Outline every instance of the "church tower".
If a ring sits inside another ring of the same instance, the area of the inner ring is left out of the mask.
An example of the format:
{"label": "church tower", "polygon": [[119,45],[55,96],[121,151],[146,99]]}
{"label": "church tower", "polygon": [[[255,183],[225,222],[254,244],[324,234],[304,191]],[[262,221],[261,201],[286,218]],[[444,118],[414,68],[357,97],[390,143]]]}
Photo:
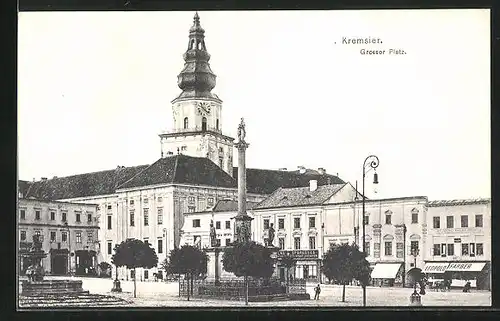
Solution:
{"label": "church tower", "polygon": [[189,39],[187,51],[183,55],[185,62],[184,67],[178,76],[178,86],[182,91],[179,96],[172,101],[173,121],[173,128],[159,134],[161,142],[161,157],[166,157],[177,154],[182,154],[197,157],[207,157],[232,176],[233,172],[233,145],[234,138],[222,134],[222,100],[215,94],[211,92],[216,84],[216,75],[212,72],[209,62],[210,56],[206,48],[204,30],[201,26],[199,17],[197,12],[194,17],[194,22],[189,32]]}

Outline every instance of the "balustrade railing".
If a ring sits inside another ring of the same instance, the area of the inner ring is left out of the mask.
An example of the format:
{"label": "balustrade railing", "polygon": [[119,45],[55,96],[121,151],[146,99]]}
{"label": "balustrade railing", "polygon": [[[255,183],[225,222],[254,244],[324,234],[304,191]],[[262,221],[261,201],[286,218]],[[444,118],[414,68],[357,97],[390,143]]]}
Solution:
{"label": "balustrade railing", "polygon": [[173,134],[177,133],[196,132],[213,132],[221,134],[222,130],[215,127],[208,126],[206,127],[201,127],[195,126],[197,127],[183,128],[176,128],[162,131],[161,134]]}

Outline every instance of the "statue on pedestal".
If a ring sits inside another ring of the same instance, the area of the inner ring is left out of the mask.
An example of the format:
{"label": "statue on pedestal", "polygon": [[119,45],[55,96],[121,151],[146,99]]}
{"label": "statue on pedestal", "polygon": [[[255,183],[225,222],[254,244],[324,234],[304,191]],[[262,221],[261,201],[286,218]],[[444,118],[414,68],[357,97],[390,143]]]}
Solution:
{"label": "statue on pedestal", "polygon": [[216,237],[216,232],[215,228],[213,224],[213,220],[211,220],[210,227],[210,243],[211,247],[215,247],[217,246]]}
{"label": "statue on pedestal", "polygon": [[238,136],[239,142],[243,142],[245,138],[246,134],[244,119],[242,118],[241,117],[241,121],[238,127]]}
{"label": "statue on pedestal", "polygon": [[40,239],[40,235],[33,235],[33,243],[32,247],[28,253],[30,261],[30,266],[27,268],[26,273],[28,277],[31,282],[38,281],[42,281],[44,276],[43,268],[41,265],[41,260],[47,256],[45,252],[42,249],[42,243]]}
{"label": "statue on pedestal", "polygon": [[269,228],[268,231],[268,242],[267,246],[273,247],[273,242],[275,234],[275,229],[273,227],[273,223],[271,223]]}

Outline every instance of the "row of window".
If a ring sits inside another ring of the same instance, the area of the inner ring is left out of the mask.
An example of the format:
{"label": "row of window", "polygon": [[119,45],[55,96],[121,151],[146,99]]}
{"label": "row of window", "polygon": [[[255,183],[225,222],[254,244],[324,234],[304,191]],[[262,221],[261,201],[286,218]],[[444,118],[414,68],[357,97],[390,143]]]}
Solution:
{"label": "row of window", "polygon": [[[294,229],[300,229],[301,227],[301,218],[299,217],[294,217],[293,220],[294,224],[293,222]],[[316,226],[316,217],[309,217],[309,228],[315,228]],[[285,229],[285,219],[283,218],[278,218],[278,229]],[[270,220],[268,219],[264,219],[263,221],[263,225],[265,230],[269,229],[270,225]]]}
{"label": "row of window", "polygon": [[[187,117],[186,116],[183,120],[183,125],[184,129],[189,129],[189,118]],[[207,119],[208,118],[204,117],[202,119],[202,131],[206,131],[207,129]],[[216,119],[216,130],[219,130],[219,119]]]}
{"label": "row of window", "polygon": [[[384,256],[393,256],[393,241],[384,241]],[[401,242],[396,242],[396,258],[404,258],[404,244]],[[411,241],[410,246],[410,253],[407,254],[410,255],[413,253],[417,253],[419,248],[419,241]],[[373,255],[376,259],[380,257],[380,248],[381,244],[377,242],[373,244],[374,246],[373,251],[374,251]],[[369,257],[371,255],[370,242],[365,242],[365,251]]]}
{"label": "row of window", "polygon": [[[312,236],[310,237],[309,238],[309,248],[307,249],[316,249],[316,237]],[[301,237],[294,237],[294,249],[297,250],[301,249]],[[285,249],[285,238],[278,238],[279,244],[280,249],[283,250]]]}
{"label": "row of window", "polygon": [[461,244],[461,256],[471,256],[471,257],[484,255],[484,250],[483,243],[455,243],[447,244],[444,243],[440,244],[434,244],[433,249],[433,256],[456,256],[455,251],[455,244]]}
{"label": "row of window", "polygon": [[[143,200],[143,204],[147,204],[149,203],[149,199],[148,198],[144,198]],[[160,204],[163,200],[164,199],[160,196],[157,197],[157,202],[160,202]],[[136,202],[132,199],[130,200],[129,201],[129,205],[133,206],[135,203]],[[107,207],[108,210],[112,210],[112,205],[108,204]],[[97,208],[100,209],[100,207]]]}
{"label": "row of window", "polygon": [[[162,254],[164,252],[163,239],[158,239],[157,242],[157,252],[158,254]],[[113,243],[112,241],[108,241],[107,244],[107,253],[108,255],[112,255],[113,253]],[[146,238],[144,241],[145,243],[149,243],[149,242]]]}
{"label": "row of window", "polygon": [[[418,210],[416,210],[414,209],[411,214],[411,224],[418,224],[419,220],[419,215]],[[385,224],[388,225],[392,225],[392,213],[390,210],[385,212]],[[370,214],[365,214],[364,217],[364,225],[368,225],[370,224],[369,215]]]}
{"label": "row of window", "polygon": [[[191,225],[195,228],[197,228],[201,227],[201,220],[199,219],[193,219],[192,222],[193,224]],[[231,227],[231,221],[225,221],[225,229],[230,229]],[[215,224],[215,229],[221,229],[221,221],[216,221]]]}
{"label": "row of window", "polygon": [[[57,231],[49,231],[49,238],[50,242],[57,242]],[[75,242],[78,243],[82,243],[82,232],[80,231],[76,231],[75,234]],[[88,231],[87,234],[87,243],[91,244],[94,240],[94,235],[93,231]],[[23,241],[27,241],[27,231],[21,229],[20,234],[20,241],[25,242]],[[61,242],[68,242],[68,232],[66,231],[62,231],[61,234]],[[41,242],[45,241],[44,240],[44,235],[41,230],[34,230],[34,235],[38,235]]]}
{"label": "row of window", "polygon": [[[77,223],[81,223],[82,221],[82,212],[80,211],[74,211],[75,215],[75,222]],[[41,220],[42,216],[41,209],[35,209],[34,213],[35,215],[35,220]],[[55,221],[56,219],[56,211],[50,211],[49,214],[49,220],[51,221]],[[26,210],[24,209],[20,209],[20,219],[22,220],[26,220]],[[61,212],[61,221],[63,222],[67,222],[67,212]],[[92,213],[87,213],[87,223],[92,223]]]}
{"label": "row of window", "polygon": [[[460,218],[460,227],[465,228],[469,227],[469,216],[467,215],[461,215]],[[483,227],[483,215],[475,215],[475,227]],[[446,228],[454,228],[454,216],[446,216]],[[433,228],[441,228],[441,217],[437,216],[433,218]]]}

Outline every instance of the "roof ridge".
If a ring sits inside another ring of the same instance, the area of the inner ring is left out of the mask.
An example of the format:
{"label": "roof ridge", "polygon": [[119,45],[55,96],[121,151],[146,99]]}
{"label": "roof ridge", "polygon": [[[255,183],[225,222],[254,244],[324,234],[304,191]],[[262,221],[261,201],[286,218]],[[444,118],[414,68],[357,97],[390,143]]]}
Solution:
{"label": "roof ridge", "polygon": [[177,180],[175,180],[177,173],[178,164],[179,158],[181,155],[182,154],[179,154],[174,157],[176,157],[175,160],[173,172],[172,179],[170,183],[173,183]]}
{"label": "roof ridge", "polygon": [[[78,174],[74,174],[66,176],[58,176],[55,178],[48,178],[47,181],[55,179],[70,178],[85,175],[101,173],[108,172],[116,171],[117,168],[113,168],[115,169],[100,170],[91,172],[80,173]],[[126,166],[120,169],[124,169],[135,168],[145,166],[151,166],[147,164],[143,164],[145,165]],[[34,183],[31,181],[25,181],[31,184],[32,183]],[[41,182],[41,180],[37,181],[34,182]]]}
{"label": "roof ridge", "polygon": [[[129,182],[137,176],[139,175],[151,167],[155,164],[163,159],[164,158],[161,158],[149,165],[145,168],[140,171],[124,182],[122,184],[115,186],[115,190],[120,189],[121,187]],[[116,175],[115,178],[116,180]]]}

